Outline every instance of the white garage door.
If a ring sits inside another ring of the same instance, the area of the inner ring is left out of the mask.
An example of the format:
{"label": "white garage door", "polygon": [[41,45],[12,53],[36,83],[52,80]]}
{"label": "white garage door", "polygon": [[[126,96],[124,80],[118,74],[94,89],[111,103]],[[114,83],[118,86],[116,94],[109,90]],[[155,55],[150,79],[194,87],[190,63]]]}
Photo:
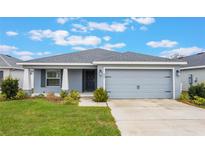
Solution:
{"label": "white garage door", "polygon": [[109,94],[110,98],[172,98],[173,94],[172,93],[172,87],[173,83],[172,78],[172,71],[170,70],[119,70],[115,69],[117,70],[106,70],[105,81],[105,87]]}

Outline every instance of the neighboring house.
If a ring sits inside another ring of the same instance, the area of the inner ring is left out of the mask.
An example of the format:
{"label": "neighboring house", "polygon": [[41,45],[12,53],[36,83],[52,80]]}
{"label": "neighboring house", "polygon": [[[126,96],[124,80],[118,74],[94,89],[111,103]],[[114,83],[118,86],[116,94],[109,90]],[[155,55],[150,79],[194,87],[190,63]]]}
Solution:
{"label": "neighboring house", "polygon": [[188,64],[184,67],[181,68],[181,72],[182,88],[185,91],[187,91],[190,86],[190,85],[194,85],[198,83],[205,82],[205,53],[201,53],[197,54],[181,58],[179,59],[187,61]]}
{"label": "neighboring house", "polygon": [[174,60],[158,57],[140,54],[132,52],[125,52],[123,53],[112,51],[96,48],[98,49],[91,49],[83,51],[70,53],[54,56],[36,59],[19,63],[24,69],[24,90],[31,92],[31,80],[29,76],[31,68],[34,70],[34,93],[36,94],[52,92],[54,93],[58,93],[62,90],[70,90],[74,89],[80,92],[92,92],[98,87],[102,87],[107,90],[111,98],[172,98],[174,99],[179,97],[180,93],[180,66],[187,63],[180,60]]}
{"label": "neighboring house", "polygon": [[2,81],[2,80],[9,76],[11,76],[11,77],[19,80],[19,87],[22,88],[23,84],[23,71],[24,71],[22,67],[22,66],[17,65],[15,64],[23,61],[20,60],[15,58],[8,55],[6,55],[0,54],[0,85]]}

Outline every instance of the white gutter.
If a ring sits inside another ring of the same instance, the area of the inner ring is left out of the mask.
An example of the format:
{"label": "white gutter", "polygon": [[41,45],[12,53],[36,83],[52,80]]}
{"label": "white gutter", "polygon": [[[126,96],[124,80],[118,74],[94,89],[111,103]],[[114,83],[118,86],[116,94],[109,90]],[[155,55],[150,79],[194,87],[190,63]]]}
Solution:
{"label": "white gutter", "polygon": [[95,61],[92,63],[34,63],[30,62],[29,64],[29,62],[17,63],[17,65],[41,65],[56,66],[56,65],[58,66],[62,66],[66,65],[66,66],[71,65],[82,66],[80,65],[90,66],[98,64],[144,64],[153,65],[151,64],[160,65],[185,65],[188,63],[186,62],[153,62],[137,61],[113,61],[115,62],[111,61]]}
{"label": "white gutter", "polygon": [[151,64],[160,65],[185,65],[188,63],[186,62],[152,62],[138,61],[133,61],[135,62],[131,61],[123,61],[125,62],[119,61],[94,61],[93,64],[146,64],[153,65]]}
{"label": "white gutter", "polygon": [[54,66],[58,65],[57,66],[72,65],[80,66],[81,65],[91,66],[94,64],[90,63],[33,63],[25,62],[27,63],[24,62],[22,63],[17,63],[17,65],[43,65]]}
{"label": "white gutter", "polygon": [[202,66],[197,66],[187,67],[181,68],[181,70],[194,69],[205,68],[205,65],[200,65]]}
{"label": "white gutter", "polygon": [[23,70],[23,68],[15,67],[0,67],[0,69],[12,69]]}

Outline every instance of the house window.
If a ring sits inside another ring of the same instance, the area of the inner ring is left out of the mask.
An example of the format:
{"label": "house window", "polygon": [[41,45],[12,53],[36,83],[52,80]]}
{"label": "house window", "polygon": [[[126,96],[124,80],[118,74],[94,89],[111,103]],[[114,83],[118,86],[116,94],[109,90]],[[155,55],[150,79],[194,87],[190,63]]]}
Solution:
{"label": "house window", "polygon": [[46,80],[47,86],[60,86],[61,76],[61,71],[59,70],[47,70],[46,73]]}
{"label": "house window", "polygon": [[193,75],[191,73],[188,78],[189,84],[192,85],[193,83]]}

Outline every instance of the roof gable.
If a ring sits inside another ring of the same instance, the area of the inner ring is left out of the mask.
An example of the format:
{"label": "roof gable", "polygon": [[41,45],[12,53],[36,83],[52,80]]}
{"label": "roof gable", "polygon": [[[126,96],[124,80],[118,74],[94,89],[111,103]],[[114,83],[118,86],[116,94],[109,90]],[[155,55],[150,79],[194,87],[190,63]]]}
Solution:
{"label": "roof gable", "polygon": [[16,64],[23,61],[21,61],[21,60],[8,55],[0,54],[0,67],[3,68],[23,68],[20,66]]}
{"label": "roof gable", "polygon": [[187,63],[186,67],[201,66],[205,65],[205,52],[201,53],[200,53],[193,55],[181,58],[179,59],[187,61],[188,65]]}

